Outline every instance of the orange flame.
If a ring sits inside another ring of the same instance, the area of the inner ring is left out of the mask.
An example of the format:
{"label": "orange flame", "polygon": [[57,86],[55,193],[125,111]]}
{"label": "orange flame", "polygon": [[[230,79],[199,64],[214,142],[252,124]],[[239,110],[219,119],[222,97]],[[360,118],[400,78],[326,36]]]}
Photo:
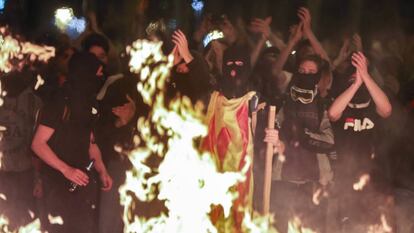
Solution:
{"label": "orange flame", "polygon": [[[55,48],[48,46],[42,46],[30,43],[31,42],[21,42],[17,39],[12,36],[4,26],[0,30],[0,44],[1,42],[0,51],[0,72],[4,72],[7,73],[15,69],[19,69],[26,62],[24,57],[27,57],[30,62],[36,61],[47,62],[50,58],[55,56]],[[17,62],[12,63],[11,60],[17,60]]]}
{"label": "orange flame", "polygon": [[[125,184],[120,188],[121,198],[121,204],[125,206],[123,216],[125,225],[124,232],[214,232],[218,230],[212,225],[209,215],[212,206],[221,205],[227,217],[237,193],[229,189],[244,178],[245,169],[240,173],[231,172],[219,173],[215,163],[210,154],[200,152],[195,144],[195,139],[205,136],[208,128],[203,124],[203,107],[199,104],[193,106],[188,98],[179,96],[174,99],[166,106],[164,96],[165,84],[168,79],[173,62],[173,56],[165,57],[161,51],[161,44],[138,40],[126,49],[131,56],[130,65],[131,71],[140,74],[140,81],[137,87],[145,103],[152,107],[149,116],[138,120],[139,135],[135,137],[135,142],[145,144],[145,146],[139,146],[128,155],[133,166],[132,170],[127,172]],[[134,204],[134,196],[143,201],[149,201],[155,198],[165,201],[165,206],[168,210],[168,215],[162,215],[147,220],[135,215],[130,209]],[[246,232],[258,232],[253,229],[265,229],[259,232],[274,232],[267,230],[272,228],[267,218],[250,218],[249,212],[245,217],[244,228]],[[155,172],[144,163],[150,155],[156,155],[164,159]],[[153,191],[156,184],[160,190],[158,194]],[[157,134],[167,138],[165,143]],[[247,161],[247,168],[252,161]],[[117,151],[123,151],[118,146]]]}
{"label": "orange flame", "polygon": [[367,185],[370,180],[370,175],[368,174],[363,174],[360,178],[358,182],[356,183],[354,183],[353,188],[354,190],[359,191],[363,190],[366,185]]}

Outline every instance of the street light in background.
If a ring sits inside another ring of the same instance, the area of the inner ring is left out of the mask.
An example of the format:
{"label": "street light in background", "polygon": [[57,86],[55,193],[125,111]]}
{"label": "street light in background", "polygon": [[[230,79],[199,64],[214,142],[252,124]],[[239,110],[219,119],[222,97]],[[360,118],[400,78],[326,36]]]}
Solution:
{"label": "street light in background", "polygon": [[194,11],[197,16],[201,16],[204,6],[204,2],[201,0],[193,0],[191,4],[192,7]]}
{"label": "street light in background", "polygon": [[62,32],[64,32],[68,34],[71,38],[75,38],[81,34],[86,28],[86,21],[84,17],[77,18],[75,15],[74,17],[73,8],[63,7],[58,9],[55,12],[55,16],[54,18],[56,27]]}
{"label": "street light in background", "polygon": [[5,9],[6,0],[0,0],[0,13],[3,13],[4,7]]}

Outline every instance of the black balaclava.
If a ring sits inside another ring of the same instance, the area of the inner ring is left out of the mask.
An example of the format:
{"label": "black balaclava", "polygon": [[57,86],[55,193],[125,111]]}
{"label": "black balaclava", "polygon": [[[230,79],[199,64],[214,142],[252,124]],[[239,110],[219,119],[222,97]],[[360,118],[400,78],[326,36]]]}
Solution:
{"label": "black balaclava", "polygon": [[83,52],[74,54],[69,63],[69,68],[67,85],[69,85],[67,96],[69,99],[69,105],[71,113],[71,119],[79,123],[89,123],[93,115],[92,110],[93,108],[97,109],[96,104],[96,96],[104,81],[102,76],[98,75],[98,70],[102,67],[102,63],[96,58],[96,56],[88,52]]}
{"label": "black balaclava", "polygon": [[[292,80],[290,84],[290,95],[291,99],[295,102],[300,102],[303,104],[309,104],[313,102],[316,96],[318,91],[317,86],[322,76],[322,71],[321,73],[322,65],[322,61],[320,57],[316,55],[309,55],[302,58],[298,63],[299,64],[296,69],[296,71],[293,75]],[[310,61],[314,62],[317,66],[318,72],[314,74],[307,73],[307,74],[298,72],[300,64],[305,63],[303,62]]]}
{"label": "black balaclava", "polygon": [[[287,100],[285,107],[285,111],[286,119],[282,126],[282,133],[288,141],[297,141],[303,133],[305,128],[313,131],[318,129],[319,125],[319,114],[318,105],[315,100],[318,93],[317,85],[321,78],[321,72],[313,74],[307,74],[296,72],[293,75],[290,85],[290,99]],[[302,60],[302,62],[308,60],[314,61],[318,66],[318,70],[320,70],[320,61],[312,57]]]}
{"label": "black balaclava", "polygon": [[295,102],[299,101],[303,104],[308,104],[313,102],[317,94],[317,85],[321,78],[321,73],[312,74],[308,74],[298,73],[298,72],[293,75],[290,87],[290,95],[291,99]]}
{"label": "black balaclava", "polygon": [[223,63],[222,68],[223,76],[223,80],[221,88],[224,95],[228,98],[237,98],[243,96],[248,91],[249,85],[249,77],[251,74],[250,54],[247,48],[239,46],[234,45],[225,50],[223,56]]}

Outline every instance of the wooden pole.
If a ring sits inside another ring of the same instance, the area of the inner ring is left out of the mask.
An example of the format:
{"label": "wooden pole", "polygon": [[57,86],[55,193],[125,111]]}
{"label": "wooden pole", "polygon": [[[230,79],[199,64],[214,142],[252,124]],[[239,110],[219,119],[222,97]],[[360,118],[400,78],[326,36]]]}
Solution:
{"label": "wooden pole", "polygon": [[[273,144],[267,142],[266,153],[264,180],[263,199],[263,211],[264,215],[269,213],[270,205],[271,183],[272,171],[273,147]],[[274,106],[270,106],[268,116],[268,124],[267,128],[272,129],[274,129],[276,113],[276,107]]]}

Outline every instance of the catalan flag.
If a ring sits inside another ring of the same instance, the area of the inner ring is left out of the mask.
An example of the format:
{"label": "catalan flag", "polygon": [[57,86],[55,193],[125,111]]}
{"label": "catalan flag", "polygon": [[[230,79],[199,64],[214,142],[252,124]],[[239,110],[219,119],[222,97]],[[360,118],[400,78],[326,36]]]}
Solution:
{"label": "catalan flag", "polygon": [[[231,223],[233,230],[223,230],[223,224],[219,224],[220,232],[232,232],[239,231],[243,218],[243,209],[247,208],[251,211],[252,207],[253,185],[252,171],[253,153],[253,141],[248,114],[249,109],[248,105],[249,101],[255,94],[255,92],[249,92],[244,96],[236,99],[229,99],[217,92],[213,92],[209,104],[206,119],[208,127],[208,134],[202,144],[203,149],[210,151],[220,172],[238,172],[242,170],[246,163],[246,157],[250,157],[251,164],[246,176],[245,181],[240,183],[235,187],[238,193],[238,197],[233,206]],[[223,220],[223,214],[221,210],[217,209],[212,212],[212,221],[216,224]],[[228,224],[225,224],[225,229],[229,229]]]}

